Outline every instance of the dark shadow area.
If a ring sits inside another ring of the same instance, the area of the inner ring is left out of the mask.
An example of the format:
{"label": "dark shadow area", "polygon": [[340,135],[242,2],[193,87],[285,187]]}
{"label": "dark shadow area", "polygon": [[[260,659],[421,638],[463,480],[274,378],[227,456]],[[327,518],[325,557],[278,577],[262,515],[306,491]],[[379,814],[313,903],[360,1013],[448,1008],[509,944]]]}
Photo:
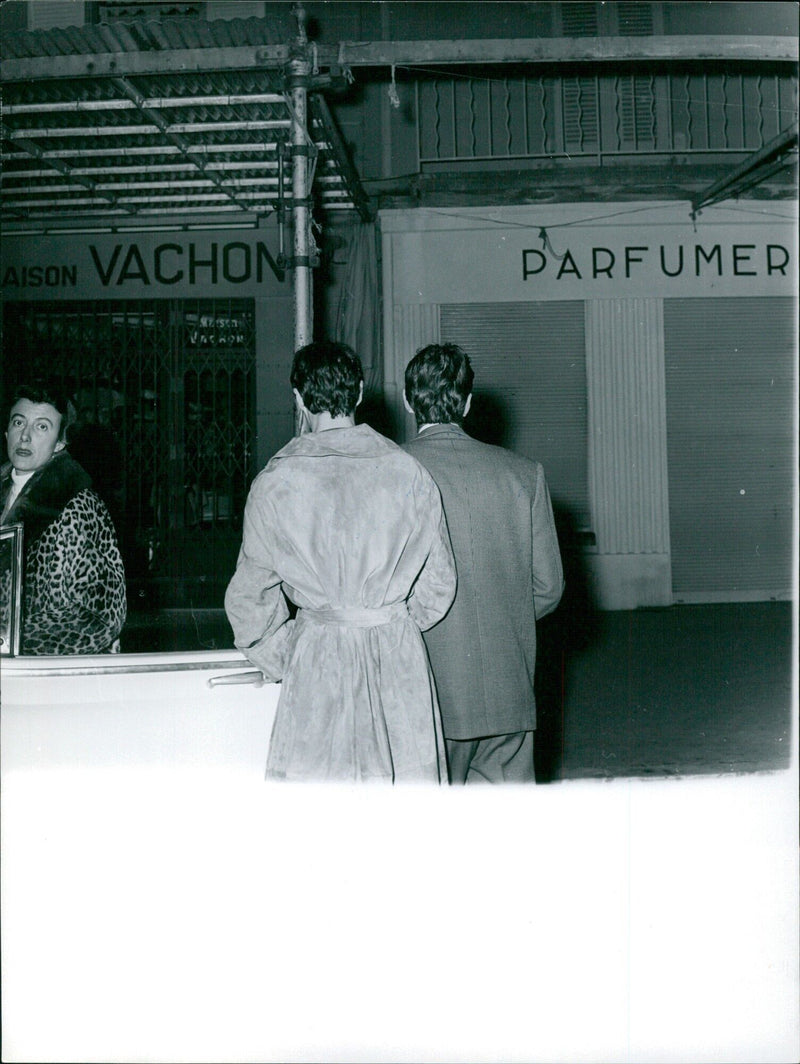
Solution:
{"label": "dark shadow area", "polygon": [[573,665],[598,636],[598,615],[584,558],[584,548],[594,540],[593,534],[580,530],[574,515],[567,507],[554,503],[553,508],[564,572],[565,588],[561,601],[555,611],[537,622],[537,658],[535,682],[537,713],[537,727],[535,739],[535,765],[537,782],[546,783],[559,778],[564,746],[565,709],[568,704]]}
{"label": "dark shadow area", "polygon": [[371,391],[365,393],[362,401],[356,409],[356,423],[368,425],[377,432],[394,441],[398,439],[400,428],[392,411],[382,392],[378,391]]}
{"label": "dark shadow area", "polygon": [[129,614],[121,636],[121,648],[123,653],[152,653],[230,649],[234,647],[233,634],[224,609],[147,609],[135,600],[129,603]]}
{"label": "dark shadow area", "polygon": [[794,650],[791,602],[764,601],[598,612],[593,640],[572,664],[564,713],[564,744],[558,779],[665,778],[702,775],[713,776],[781,770],[790,767],[793,722],[792,665]]}
{"label": "dark shadow area", "polygon": [[464,430],[475,439],[491,445],[507,447],[509,419],[506,404],[501,394],[489,392],[474,391],[470,410],[463,424]]}
{"label": "dark shadow area", "polygon": [[[554,500],[553,507],[565,579],[565,591],[557,609],[537,623],[537,660],[535,680],[535,692],[537,708],[537,727],[535,741],[535,764],[537,781],[544,783],[559,779],[564,745],[564,721],[573,663],[591,643],[597,633],[597,611],[584,558],[584,549],[594,542],[593,534],[580,528],[576,515],[566,506]],[[501,393],[476,391],[463,428],[474,438],[495,446],[508,447],[510,419],[506,400]]]}
{"label": "dark shadow area", "polygon": [[[126,513],[122,488],[124,476],[122,449],[115,434],[108,426],[94,422],[82,422],[68,429],[68,448],[71,455],[86,471],[92,479],[92,486],[104,502],[114,523],[125,572],[129,615],[133,608],[156,609],[157,601],[153,588],[148,585],[148,546],[135,531],[134,519]],[[123,630],[122,639],[124,651],[125,634]]]}
{"label": "dark shadow area", "polygon": [[71,428],[68,432],[68,448],[71,455],[86,471],[92,479],[92,486],[108,508],[119,536],[122,522],[122,509],[123,458],[120,445],[112,429],[102,424],[89,422]]}

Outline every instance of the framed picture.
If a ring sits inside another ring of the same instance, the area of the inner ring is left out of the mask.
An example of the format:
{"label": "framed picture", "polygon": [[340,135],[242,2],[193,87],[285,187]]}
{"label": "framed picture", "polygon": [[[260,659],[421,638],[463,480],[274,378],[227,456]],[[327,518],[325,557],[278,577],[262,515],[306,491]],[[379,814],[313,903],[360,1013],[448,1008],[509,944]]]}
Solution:
{"label": "framed picture", "polygon": [[14,656],[19,655],[20,641],[22,593],[23,528],[21,524],[0,527],[0,654]]}

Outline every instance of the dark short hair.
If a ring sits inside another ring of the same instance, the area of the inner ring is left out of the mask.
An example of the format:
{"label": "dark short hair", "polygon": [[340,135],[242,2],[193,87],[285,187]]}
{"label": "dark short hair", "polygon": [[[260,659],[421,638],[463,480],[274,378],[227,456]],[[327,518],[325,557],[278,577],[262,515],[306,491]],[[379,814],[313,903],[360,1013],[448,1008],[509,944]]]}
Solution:
{"label": "dark short hair", "polygon": [[353,350],[344,344],[330,341],[317,341],[300,348],[295,354],[290,376],[291,384],[300,394],[307,409],[312,413],[328,412],[333,416],[342,416],[352,414],[356,408],[363,372],[360,360]]}
{"label": "dark short hair", "polygon": [[19,385],[13,392],[8,408],[8,418],[12,409],[19,401],[24,399],[36,404],[46,403],[54,407],[62,417],[59,435],[59,439],[66,440],[68,429],[73,419],[74,411],[65,392],[56,383],[48,381],[37,381],[29,384]]}
{"label": "dark short hair", "polygon": [[469,358],[462,348],[453,343],[431,344],[421,349],[410,361],[405,372],[405,389],[406,397],[419,424],[461,423],[467,398],[472,391],[474,374]]}

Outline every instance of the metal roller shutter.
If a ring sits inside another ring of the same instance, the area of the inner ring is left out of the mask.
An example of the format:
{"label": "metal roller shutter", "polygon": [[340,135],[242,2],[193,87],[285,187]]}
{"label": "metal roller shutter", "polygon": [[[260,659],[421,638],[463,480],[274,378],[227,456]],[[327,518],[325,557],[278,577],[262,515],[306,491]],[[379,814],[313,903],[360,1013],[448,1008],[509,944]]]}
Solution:
{"label": "metal roller shutter", "polygon": [[677,598],[766,598],[789,594],[792,577],[792,509],[796,470],[794,440],[795,303],[791,298],[679,299],[664,301],[664,321],[669,481],[673,592]]}
{"label": "metal roller shutter", "polygon": [[477,438],[507,447],[543,464],[555,509],[572,528],[584,530],[590,527],[587,479],[587,404],[585,351],[584,306],[582,300],[532,303],[499,303],[440,306],[441,341],[458,343],[469,354],[476,376],[473,409],[466,427]]}

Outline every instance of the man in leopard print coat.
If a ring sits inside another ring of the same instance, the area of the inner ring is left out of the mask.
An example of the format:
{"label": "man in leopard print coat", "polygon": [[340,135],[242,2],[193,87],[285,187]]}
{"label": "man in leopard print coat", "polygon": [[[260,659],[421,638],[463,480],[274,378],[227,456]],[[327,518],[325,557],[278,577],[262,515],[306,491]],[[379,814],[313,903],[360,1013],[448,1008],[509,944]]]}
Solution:
{"label": "man in leopard print coat", "polygon": [[126,616],[125,576],[114,527],[104,503],[91,488],[91,478],[65,450],[68,406],[53,388],[18,388],[12,403],[6,435],[9,463],[0,469],[0,502],[3,525],[23,524],[24,574],[21,651],[24,655],[89,654],[109,652],[119,648],[119,638]]}

